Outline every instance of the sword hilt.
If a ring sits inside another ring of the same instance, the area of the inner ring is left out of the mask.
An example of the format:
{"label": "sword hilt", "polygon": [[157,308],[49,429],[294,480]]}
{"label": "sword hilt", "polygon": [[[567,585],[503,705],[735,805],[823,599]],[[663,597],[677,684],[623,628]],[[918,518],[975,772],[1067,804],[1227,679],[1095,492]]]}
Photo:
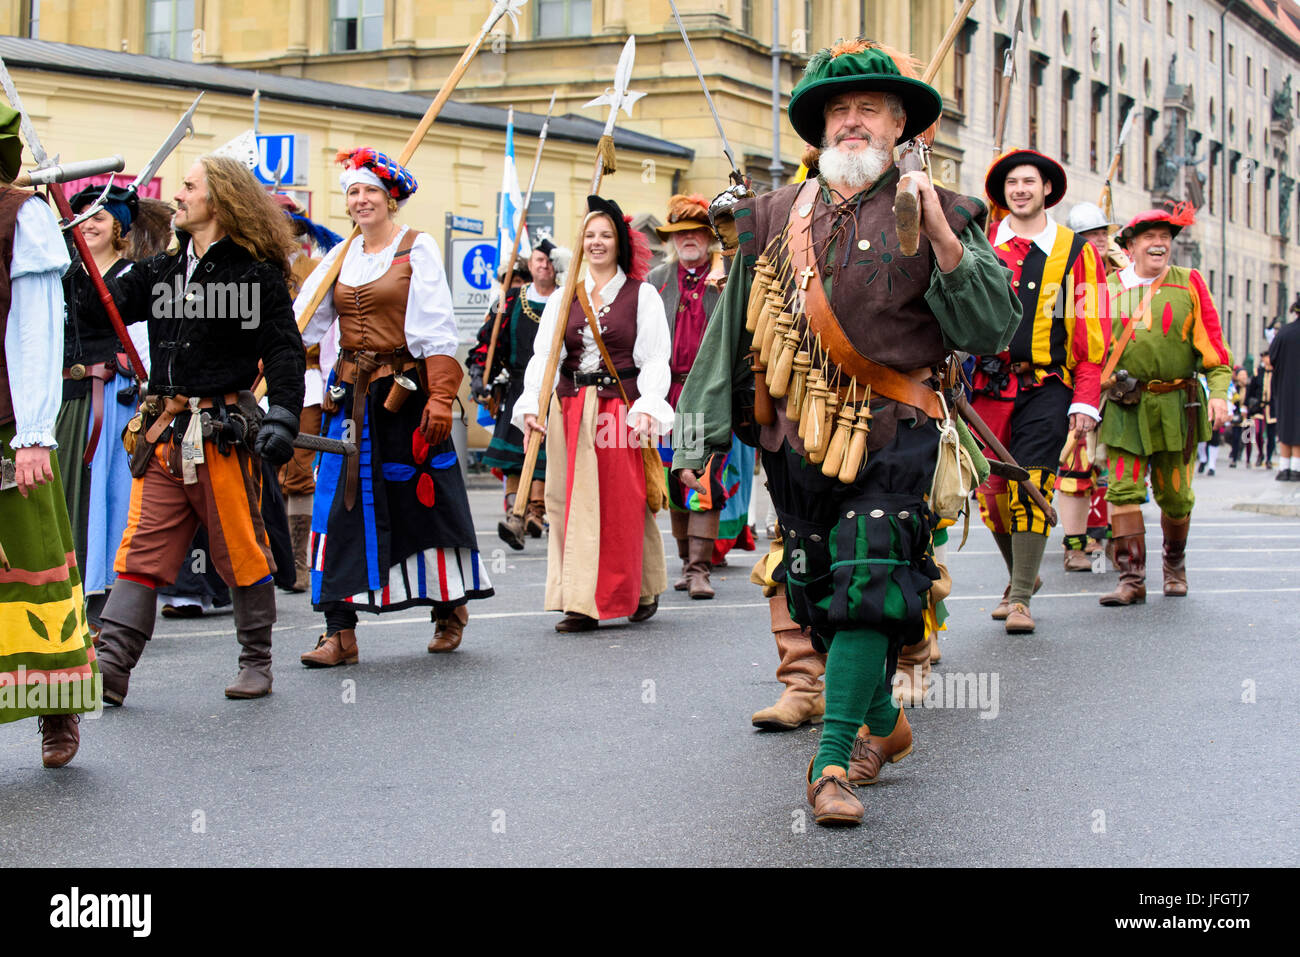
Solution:
{"label": "sword hilt", "polygon": [[294,441],[294,447],[328,454],[355,455],[358,451],[356,443],[305,433],[300,433]]}

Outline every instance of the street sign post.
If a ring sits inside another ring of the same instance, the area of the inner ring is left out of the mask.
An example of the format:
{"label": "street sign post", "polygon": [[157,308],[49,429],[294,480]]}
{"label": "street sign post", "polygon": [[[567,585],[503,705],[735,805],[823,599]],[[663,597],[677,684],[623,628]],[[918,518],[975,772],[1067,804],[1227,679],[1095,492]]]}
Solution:
{"label": "street sign post", "polygon": [[309,139],[306,135],[290,134],[259,134],[257,138],[257,164],[254,170],[255,177],[264,185],[291,185],[304,186],[308,184],[308,166],[310,155]]}

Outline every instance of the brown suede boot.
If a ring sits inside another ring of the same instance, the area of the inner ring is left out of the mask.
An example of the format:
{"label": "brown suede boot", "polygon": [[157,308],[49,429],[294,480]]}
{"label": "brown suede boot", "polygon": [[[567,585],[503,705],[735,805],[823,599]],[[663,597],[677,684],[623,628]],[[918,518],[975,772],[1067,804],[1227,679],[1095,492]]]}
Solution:
{"label": "brown suede boot", "polygon": [[860,727],[852,749],[848,775],[848,782],[854,786],[874,784],[884,762],[896,763],[911,753],[913,746],[912,732],[904,711],[900,709],[898,719],[892,732],[886,737],[872,735],[866,724]]}
{"label": "brown suede boot", "polygon": [[459,647],[463,636],[463,630],[469,619],[467,605],[460,605],[455,608],[444,618],[437,619],[434,637],[427,647],[429,653],[442,653],[454,651]]}
{"label": "brown suede boot", "polygon": [[1099,604],[1111,607],[1145,603],[1146,595],[1145,579],[1146,575],[1146,556],[1144,520],[1141,511],[1112,513],[1112,525],[1114,549],[1114,562],[1120,573],[1119,583],[1115,590],[1100,597]]}
{"label": "brown suede boot", "polygon": [[79,715],[73,714],[44,715],[38,718],[38,729],[42,736],[42,763],[45,768],[59,768],[69,763],[79,750]]}
{"label": "brown suede boot", "polygon": [[673,585],[674,591],[687,591],[690,586],[689,576],[690,572],[690,541],[688,537],[675,538],[679,555],[682,562],[681,576]]}
{"label": "brown suede boot", "polygon": [[239,671],[236,681],[224,690],[227,698],[243,700],[263,697],[271,693],[273,681],[271,670],[272,631],[276,616],[274,585],[270,581],[259,585],[232,588],[233,613],[237,629],[237,638],[241,648],[239,659]]}
{"label": "brown suede boot", "polygon": [[524,517],[526,533],[533,538],[541,538],[548,530],[545,515],[545,505],[542,499],[530,499],[527,504]]}
{"label": "brown suede boot", "polygon": [[917,707],[922,704],[925,692],[929,684],[932,657],[931,652],[932,638],[928,635],[923,641],[910,645],[902,646],[899,650],[896,670],[892,682],[892,694],[896,702],[903,707]]}
{"label": "brown suede boot", "polygon": [[311,584],[309,558],[309,547],[312,517],[309,513],[305,515],[292,515],[288,517],[292,550],[295,564],[295,583],[292,591],[298,593],[307,591]]}
{"label": "brown suede boot", "polygon": [[155,626],[157,597],[154,589],[140,583],[118,578],[101,615],[102,626],[96,651],[102,679],[103,699],[107,705],[121,706],[128,691],[130,674],[139,660]]}
{"label": "brown suede boot", "polygon": [[774,705],[754,713],[750,720],[755,728],[778,731],[792,730],[810,722],[821,721],[825,711],[824,689],[822,679],[825,670],[826,656],[816,652],[808,633],[789,618],[784,591],[769,599],[772,628],[780,657],[776,676],[786,687]]}
{"label": "brown suede boot", "polygon": [[513,509],[516,501],[515,494],[506,494],[506,515],[498,524],[498,536],[514,550],[523,550],[525,546],[526,526],[526,519],[522,516],[516,515]]}
{"label": "brown suede boot", "polygon": [[1163,575],[1164,579],[1163,592],[1166,596],[1175,597],[1187,596],[1188,590],[1185,565],[1185,552],[1190,522],[1190,515],[1180,519],[1172,519],[1162,513],[1161,524],[1164,537],[1163,548]]}
{"label": "brown suede boot", "polygon": [[814,810],[814,821],[821,826],[855,826],[861,823],[865,810],[848,782],[845,768],[829,764],[823,770],[823,775],[815,781],[810,780],[814,758],[810,763],[806,773],[807,785],[807,800]]}
{"label": "brown suede boot", "polygon": [[715,598],[715,592],[710,583],[711,558],[715,540],[691,536],[689,540],[689,563],[687,571],[688,588],[691,599],[706,600]]}

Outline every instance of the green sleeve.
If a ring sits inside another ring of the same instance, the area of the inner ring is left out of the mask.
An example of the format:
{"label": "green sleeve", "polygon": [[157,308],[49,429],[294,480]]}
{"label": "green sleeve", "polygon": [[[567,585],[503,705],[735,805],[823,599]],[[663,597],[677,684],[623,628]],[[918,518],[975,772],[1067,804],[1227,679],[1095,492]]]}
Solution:
{"label": "green sleeve", "polygon": [[1222,399],[1227,401],[1230,388],[1232,384],[1232,369],[1230,365],[1217,365],[1207,369],[1202,366],[1202,370],[1206,376],[1208,395],[1210,399]]}
{"label": "green sleeve", "polygon": [[706,328],[699,350],[676,406],[676,421],[673,433],[673,470],[702,468],[711,454],[726,452],[732,445],[732,391],[751,375],[746,358],[753,336],[744,328],[752,277],[752,262],[733,263],[721,296]]}
{"label": "green sleeve", "polygon": [[1009,271],[1002,265],[986,236],[974,223],[970,223],[958,234],[965,251],[955,269],[945,274],[935,267],[926,299],[942,329],[946,345],[952,349],[979,355],[996,354],[1006,348],[1021,320],[1021,307],[1012,290]]}

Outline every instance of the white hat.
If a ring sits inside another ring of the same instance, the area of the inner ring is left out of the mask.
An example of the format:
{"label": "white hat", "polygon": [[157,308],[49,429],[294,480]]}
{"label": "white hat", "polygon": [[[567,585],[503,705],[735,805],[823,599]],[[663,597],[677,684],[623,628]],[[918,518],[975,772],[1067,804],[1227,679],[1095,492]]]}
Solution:
{"label": "white hat", "polygon": [[1108,220],[1099,206],[1089,202],[1080,202],[1073,206],[1067,218],[1066,226],[1072,231],[1079,233],[1115,225]]}

